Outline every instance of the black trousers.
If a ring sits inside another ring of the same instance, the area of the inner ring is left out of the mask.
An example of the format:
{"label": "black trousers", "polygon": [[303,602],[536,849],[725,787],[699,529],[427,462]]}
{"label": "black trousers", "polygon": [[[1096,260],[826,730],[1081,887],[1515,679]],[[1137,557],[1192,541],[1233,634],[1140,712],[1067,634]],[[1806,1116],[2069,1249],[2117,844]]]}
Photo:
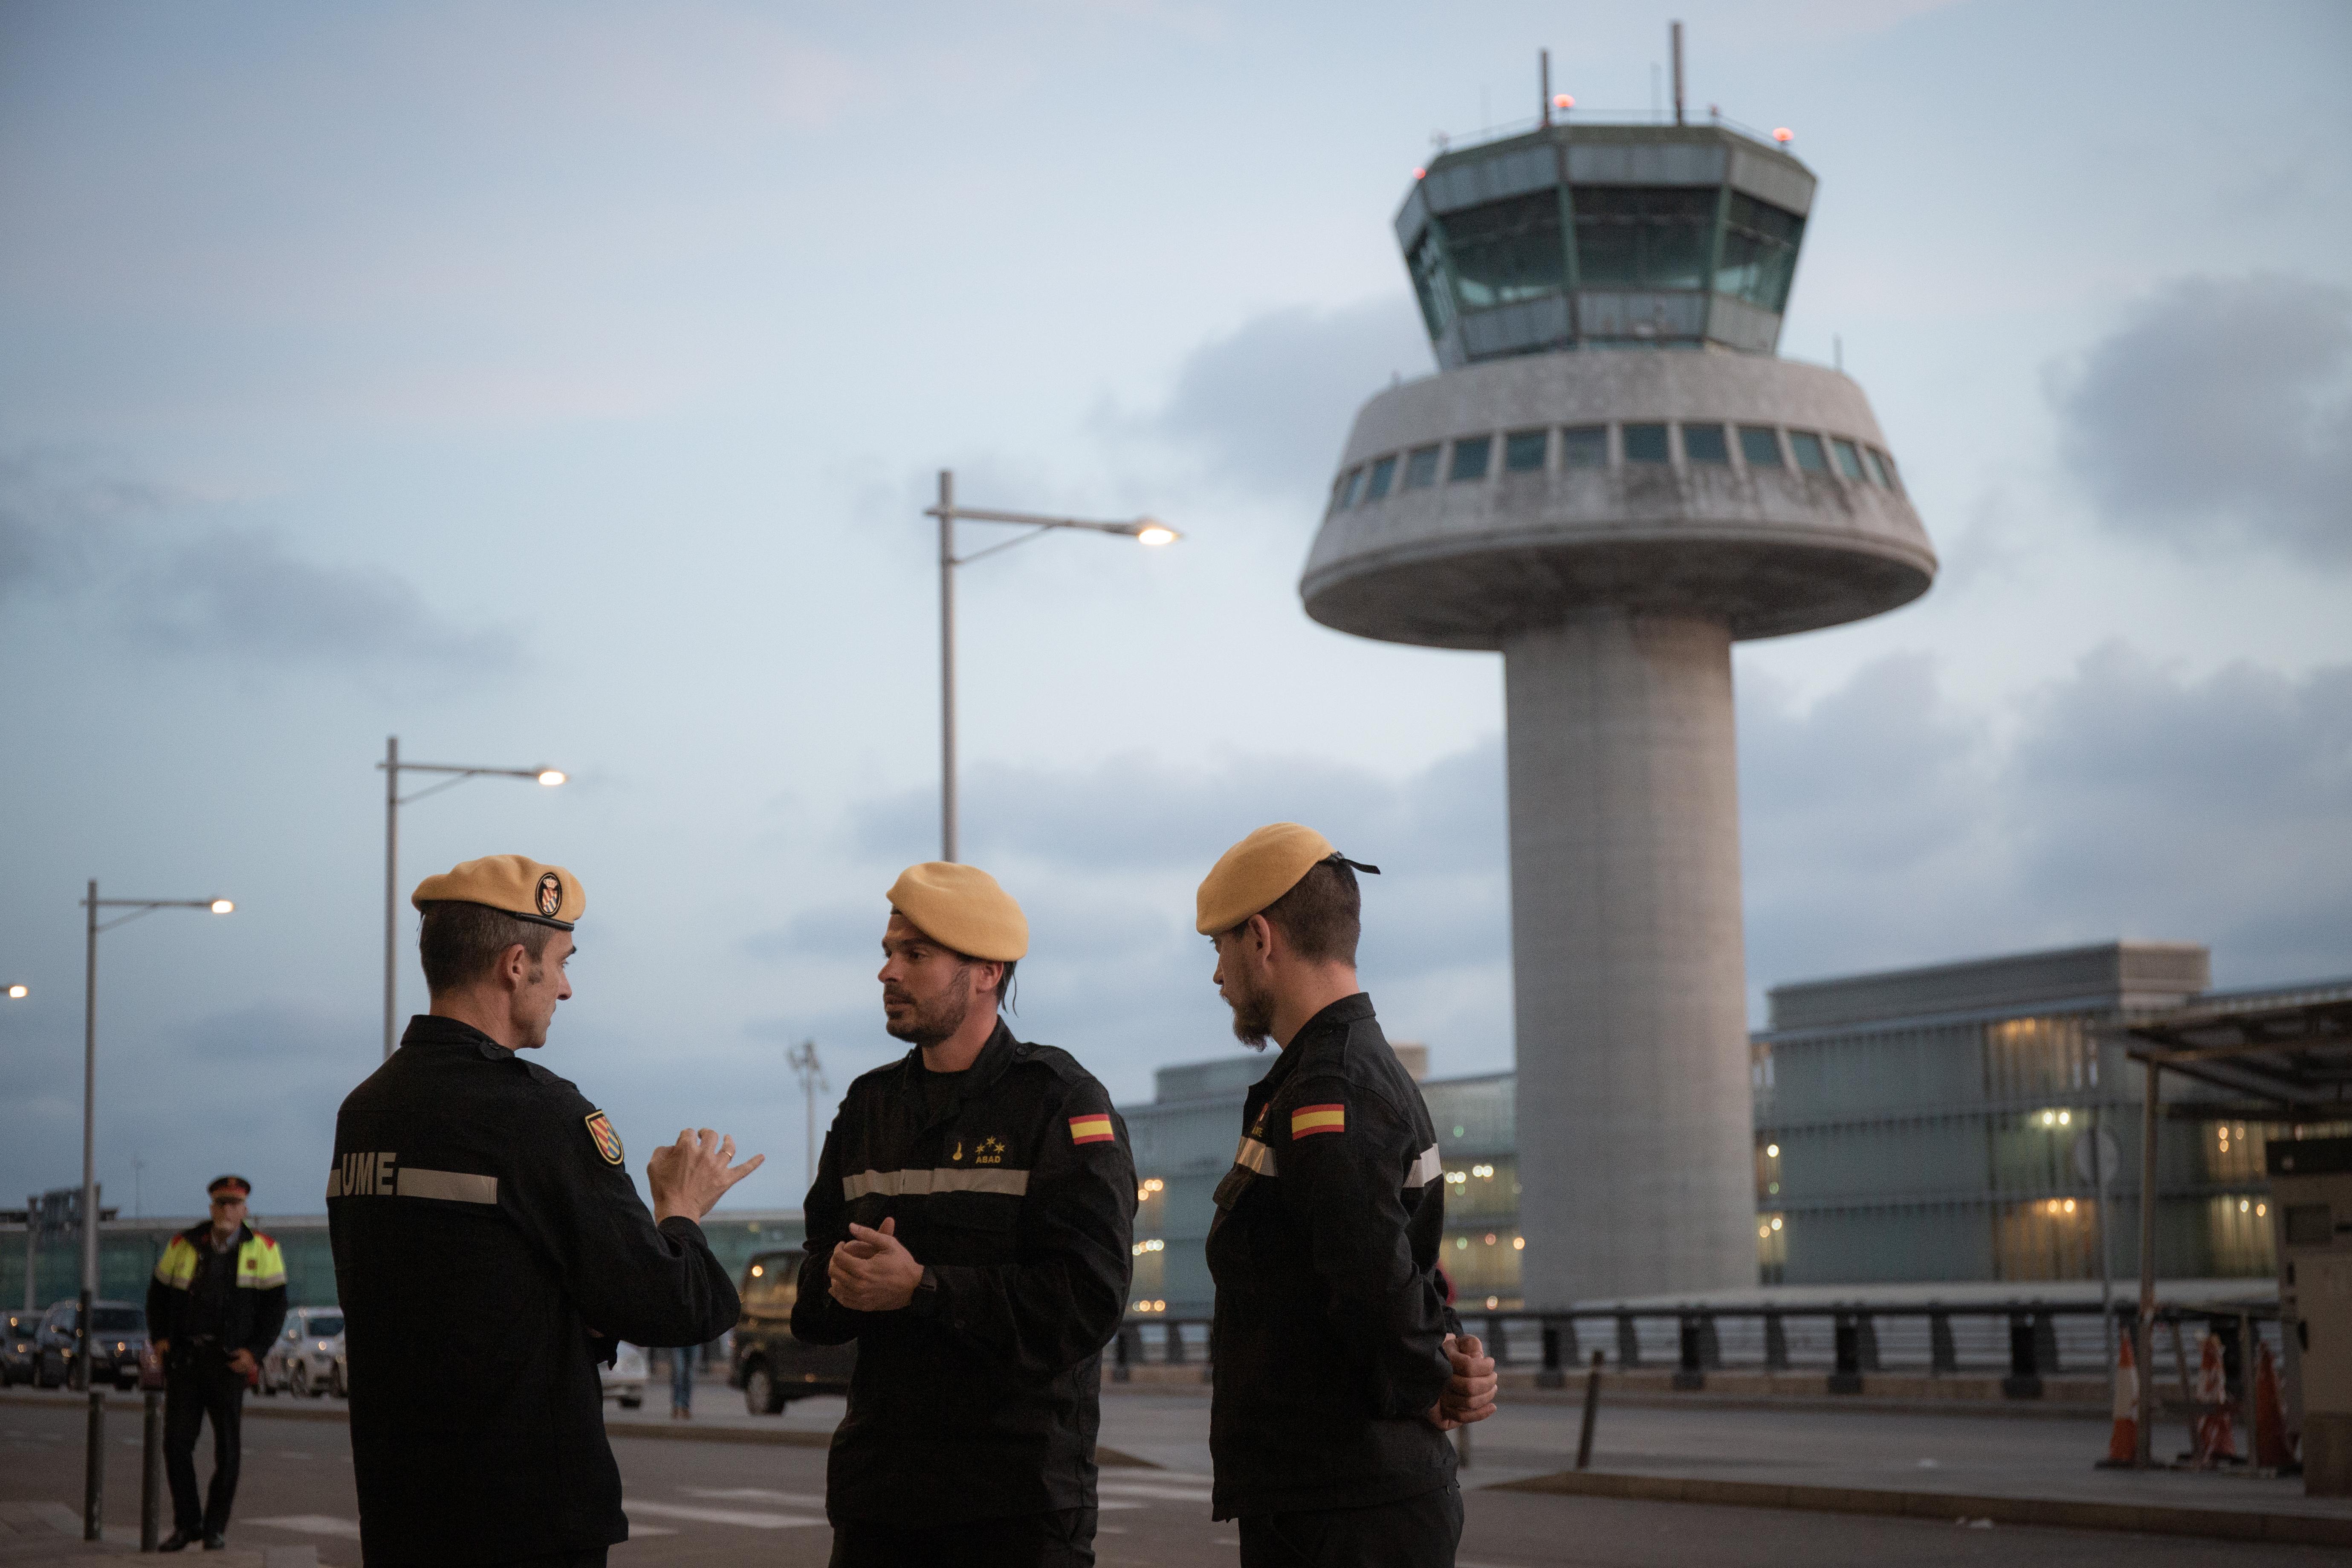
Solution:
{"label": "black trousers", "polygon": [[499,1564],[498,1568],[606,1568],[609,1548],[598,1547],[585,1551],[541,1556]]}
{"label": "black trousers", "polygon": [[[163,1459],[173,1501],[174,1529],[187,1535],[226,1532],[241,1469],[241,1405],[248,1384],[244,1375],[234,1371],[215,1346],[197,1346],[173,1354],[167,1368]],[[214,1468],[208,1489],[200,1506],[193,1452],[200,1426],[209,1417],[214,1433]]]}
{"label": "black trousers", "polygon": [[1453,1568],[1465,1518],[1458,1485],[1394,1502],[1365,1508],[1242,1517],[1239,1521],[1239,1568]]}
{"label": "black trousers", "polygon": [[953,1568],[1094,1568],[1097,1510],[1084,1509],[908,1530],[872,1521],[851,1521],[835,1523],[830,1568],[906,1568],[918,1564],[951,1564]]}

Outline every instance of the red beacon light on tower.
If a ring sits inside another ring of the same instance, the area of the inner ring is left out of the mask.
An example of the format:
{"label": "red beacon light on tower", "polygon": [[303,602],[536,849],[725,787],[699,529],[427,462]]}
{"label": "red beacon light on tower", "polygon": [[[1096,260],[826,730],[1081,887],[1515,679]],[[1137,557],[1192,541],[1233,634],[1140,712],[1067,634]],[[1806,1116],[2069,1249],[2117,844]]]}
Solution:
{"label": "red beacon light on tower", "polygon": [[1555,96],[1552,101],[1555,110],[1565,110],[1574,108],[1575,100],[1572,95],[1562,93]]}
{"label": "red beacon light on tower", "polygon": [[1776,128],[1772,134],[1774,141],[1784,144],[1793,141],[1794,133],[1791,129],[1785,127]]}

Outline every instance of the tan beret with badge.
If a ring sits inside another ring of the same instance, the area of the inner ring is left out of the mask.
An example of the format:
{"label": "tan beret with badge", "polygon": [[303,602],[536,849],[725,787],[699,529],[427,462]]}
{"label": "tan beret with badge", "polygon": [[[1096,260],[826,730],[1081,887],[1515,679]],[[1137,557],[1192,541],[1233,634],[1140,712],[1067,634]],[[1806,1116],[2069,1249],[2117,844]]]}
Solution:
{"label": "tan beret with badge", "polygon": [[1277,823],[1258,828],[1221,856],[1197,890],[1197,931],[1214,936],[1231,930],[1288,893],[1315,865],[1326,860],[1338,860],[1358,870],[1378,875],[1379,868],[1360,864],[1339,855],[1329,841],[1316,830],[1293,823]]}
{"label": "tan beret with badge", "polygon": [[1021,907],[990,875],[971,866],[949,862],[928,862],[907,868],[887,894],[890,905],[933,941],[971,958],[1010,963],[1026,955],[1029,931]]}
{"label": "tan beret with badge", "polygon": [[482,905],[530,922],[570,931],[585,910],[584,892],[576,878],[564,868],[543,864],[519,855],[499,855],[465,862],[444,873],[425,879],[412,894],[412,904],[420,909],[432,902],[464,902]]}

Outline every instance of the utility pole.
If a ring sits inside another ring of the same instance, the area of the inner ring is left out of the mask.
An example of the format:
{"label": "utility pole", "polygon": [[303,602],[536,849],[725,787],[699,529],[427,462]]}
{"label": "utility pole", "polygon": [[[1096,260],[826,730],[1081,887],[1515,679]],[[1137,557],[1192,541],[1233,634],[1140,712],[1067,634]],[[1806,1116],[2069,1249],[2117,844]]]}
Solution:
{"label": "utility pole", "polygon": [[816,1095],[821,1090],[829,1091],[814,1040],[809,1038],[788,1051],[787,1063],[799,1078],[804,1097],[806,1120],[805,1168],[804,1191],[814,1184],[818,1150],[816,1111]]}

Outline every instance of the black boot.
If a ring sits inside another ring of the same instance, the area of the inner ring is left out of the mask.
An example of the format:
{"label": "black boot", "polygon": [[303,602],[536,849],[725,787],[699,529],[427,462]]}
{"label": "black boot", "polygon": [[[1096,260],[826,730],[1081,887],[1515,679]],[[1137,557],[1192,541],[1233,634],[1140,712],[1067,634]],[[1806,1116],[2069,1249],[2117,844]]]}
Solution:
{"label": "black boot", "polygon": [[210,1531],[205,1534],[203,1541],[203,1550],[208,1552],[225,1550],[226,1546],[224,1531]]}
{"label": "black boot", "polygon": [[176,1530],[158,1544],[157,1551],[166,1552],[175,1552],[183,1551],[201,1539],[198,1535],[184,1531]]}

